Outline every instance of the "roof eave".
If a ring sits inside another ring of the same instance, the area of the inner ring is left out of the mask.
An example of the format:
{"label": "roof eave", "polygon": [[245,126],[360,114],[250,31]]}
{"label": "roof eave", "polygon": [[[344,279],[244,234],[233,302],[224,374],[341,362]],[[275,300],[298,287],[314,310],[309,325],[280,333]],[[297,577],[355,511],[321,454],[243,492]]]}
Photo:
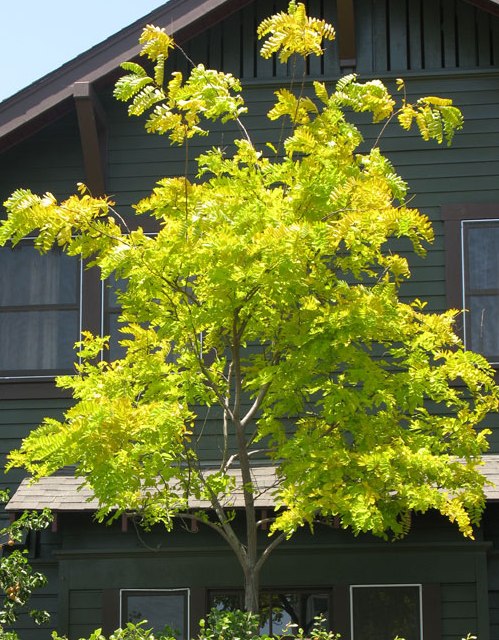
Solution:
{"label": "roof eave", "polygon": [[0,103],[0,151],[27,136],[21,132],[25,128],[31,132],[40,128],[36,123],[44,124],[51,118],[46,114],[66,111],[61,105],[72,104],[74,82],[87,82],[91,84],[104,79],[117,70],[123,61],[131,60],[139,55],[140,49],[138,38],[145,24],[154,23],[163,27],[180,42],[194,36],[207,28],[217,21],[251,2],[251,0],[171,0],[166,4],[150,13],[79,56]]}

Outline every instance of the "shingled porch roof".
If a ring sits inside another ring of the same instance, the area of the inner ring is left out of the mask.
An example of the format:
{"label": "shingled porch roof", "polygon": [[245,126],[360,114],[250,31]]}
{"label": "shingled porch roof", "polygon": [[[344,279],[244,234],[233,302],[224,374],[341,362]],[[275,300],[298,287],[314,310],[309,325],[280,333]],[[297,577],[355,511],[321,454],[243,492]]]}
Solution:
{"label": "shingled porch roof", "polygon": [[[23,480],[6,507],[7,511],[16,512],[27,510],[37,510],[47,507],[56,512],[95,512],[98,508],[98,501],[94,498],[90,488],[82,485],[82,479],[71,474],[46,477],[34,483],[27,478]],[[271,508],[275,506],[274,491],[276,484],[276,478],[275,467],[271,465],[264,465],[253,468],[253,480],[258,492],[255,502],[257,508]],[[489,484],[485,487],[485,494],[488,502],[499,502],[499,454],[484,455],[482,472]],[[231,471],[235,478],[238,489],[225,501],[224,506],[238,508],[244,506],[241,477],[238,468]],[[192,499],[189,508],[208,508],[212,506],[207,501]]]}
{"label": "shingled porch roof", "polygon": [[[23,480],[6,507],[7,511],[39,510],[46,507],[57,512],[95,512],[99,507],[98,501],[94,497],[91,489],[87,486],[82,485],[83,479],[67,471],[64,475],[56,475],[45,477],[33,484],[28,477]],[[256,490],[255,507],[260,508],[271,508],[275,505],[274,492],[276,485],[275,465],[263,465],[252,468],[252,481]],[[236,479],[236,490],[221,503],[228,508],[235,508],[244,507],[241,474],[239,469],[233,469],[228,472]],[[203,509],[212,507],[210,502],[192,498],[188,507],[195,509]],[[206,473],[216,470],[214,468]]]}

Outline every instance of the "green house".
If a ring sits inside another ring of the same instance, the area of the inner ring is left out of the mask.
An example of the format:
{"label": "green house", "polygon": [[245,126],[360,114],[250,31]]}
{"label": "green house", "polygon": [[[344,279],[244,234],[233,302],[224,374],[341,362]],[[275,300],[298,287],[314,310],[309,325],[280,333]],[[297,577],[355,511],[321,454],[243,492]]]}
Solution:
{"label": "green house", "polygon": [[[404,77],[410,96],[437,95],[451,97],[464,113],[465,126],[450,148],[424,143],[417,137],[388,130],[381,145],[411,188],[413,203],[432,218],[437,238],[426,259],[411,258],[413,277],[403,294],[427,300],[429,310],[466,309],[460,328],[467,346],[484,354],[499,367],[499,2],[495,0],[307,0],[307,11],[336,25],[338,36],[321,59],[311,61],[305,70],[306,84],[318,79],[332,84],[345,73],[357,72],[362,79],[380,78],[393,86],[397,77]],[[111,97],[121,62],[138,56],[138,38],[145,23],[162,26],[172,33],[190,59],[241,76],[251,114],[249,125],[263,141],[272,125],[264,115],[276,87],[291,80],[292,68],[258,57],[255,29],[261,19],[288,6],[285,0],[173,0],[0,104],[0,195],[2,203],[18,186],[66,197],[83,181],[95,195],[109,193],[126,216],[132,204],[148,194],[159,177],[184,174],[184,156],[159,137],[146,135],[141,121],[128,118],[125,107]],[[481,640],[499,639],[499,424],[490,418],[491,446],[482,470],[491,482],[487,489],[488,507],[474,541],[463,539],[452,525],[433,513],[415,518],[409,536],[395,544],[333,528],[303,531],[277,549],[262,572],[262,610],[268,612],[263,629],[277,634],[288,620],[306,626],[321,612],[344,640],[369,640],[393,637],[397,632],[408,640],[455,640],[474,632]],[[238,605],[242,591],[242,575],[234,557],[212,531],[179,523],[171,534],[155,530],[146,534],[125,517],[107,527],[94,522],[95,501],[66,468],[32,487],[14,470],[1,479],[13,495],[4,515],[5,520],[26,508],[52,507],[55,516],[52,528],[27,540],[32,564],[49,577],[48,587],[34,597],[33,605],[51,611],[51,626],[75,640],[102,626],[106,633],[129,620],[147,619],[158,628],[168,623],[183,640],[195,635],[197,620],[213,605]],[[3,457],[46,416],[60,416],[71,400],[54,385],[54,375],[72,372],[73,346],[82,329],[112,333],[118,312],[113,296],[92,271],[57,252],[41,259],[28,241],[15,250],[0,250],[0,446]],[[192,157],[208,146],[230,144],[231,130],[216,126],[209,138],[192,142]],[[18,624],[23,639],[47,638],[48,628],[35,627],[26,616]],[[264,514],[273,508],[271,493],[263,491],[258,507]],[[259,481],[265,489],[272,484],[271,469],[261,468]],[[171,69],[186,69],[186,59],[175,52]],[[378,130],[366,125],[365,138],[374,140]],[[207,458],[217,439],[206,436]]]}

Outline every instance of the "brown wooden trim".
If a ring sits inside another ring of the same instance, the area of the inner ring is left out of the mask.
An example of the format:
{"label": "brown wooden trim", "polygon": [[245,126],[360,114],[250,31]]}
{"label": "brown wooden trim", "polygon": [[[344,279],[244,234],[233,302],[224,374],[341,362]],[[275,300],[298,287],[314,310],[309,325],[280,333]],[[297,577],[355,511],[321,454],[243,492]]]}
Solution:
{"label": "brown wooden trim", "polygon": [[[463,306],[462,297],[462,257],[461,234],[461,222],[464,220],[499,219],[499,203],[466,203],[453,205],[444,205],[441,209],[441,215],[444,225],[445,268],[446,280],[446,295],[448,308],[462,310]],[[463,339],[463,326],[461,316],[458,316],[455,327],[459,336]]]}
{"label": "brown wooden trim", "polygon": [[73,86],[75,82],[82,81],[93,83],[104,78],[118,69],[122,61],[136,59],[140,50],[138,39],[145,24],[152,23],[163,26],[181,42],[208,28],[218,21],[250,3],[253,0],[170,0],[169,2],[81,55],[52,72],[0,104],[0,149],[2,139],[15,132],[17,137],[24,135],[20,132],[29,122],[54,109],[62,102],[73,96]]}
{"label": "brown wooden trim", "polygon": [[499,2],[496,0],[464,0],[474,6],[495,16],[499,16]]}
{"label": "brown wooden trim", "polygon": [[499,203],[465,203],[467,204],[444,205],[441,210],[442,218],[444,222],[450,221],[473,220],[499,218]]}
{"label": "brown wooden trim", "polygon": [[109,635],[120,626],[120,619],[119,615],[120,611],[120,589],[104,589],[102,595],[102,618],[101,620],[103,633],[106,637]]}
{"label": "brown wooden trim", "polygon": [[190,634],[190,638],[194,638],[198,637],[200,629],[199,626],[199,621],[206,616],[208,611],[207,596],[207,590],[203,587],[194,587],[190,589],[190,614],[189,618]]}
{"label": "brown wooden trim", "polygon": [[332,596],[332,605],[331,609],[332,615],[332,620],[330,621],[330,625],[333,632],[339,634],[343,640],[350,640],[351,635],[350,622],[350,594],[348,585],[334,585]]}
{"label": "brown wooden trim", "polygon": [[107,133],[105,113],[90,83],[80,81],[73,84],[73,94],[76,106],[85,171],[87,186],[94,197],[103,196],[106,191],[105,180]]}
{"label": "brown wooden trim", "polygon": [[441,595],[440,584],[422,584],[423,636],[424,640],[440,640],[442,636]]}
{"label": "brown wooden trim", "polygon": [[339,48],[340,67],[356,67],[356,37],[355,30],[354,7],[353,0],[337,0],[337,36]]}

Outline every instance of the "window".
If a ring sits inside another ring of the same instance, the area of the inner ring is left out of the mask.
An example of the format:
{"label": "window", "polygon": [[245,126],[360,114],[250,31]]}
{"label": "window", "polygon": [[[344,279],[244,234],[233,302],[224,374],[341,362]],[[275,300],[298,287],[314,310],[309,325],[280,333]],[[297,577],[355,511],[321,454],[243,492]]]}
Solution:
{"label": "window", "polygon": [[[330,594],[329,590],[299,590],[287,589],[279,590],[263,591],[260,595],[260,622],[262,634],[279,635],[290,625],[295,625],[303,629],[307,633],[311,628],[316,617],[321,616],[325,621],[325,625],[329,628]],[[210,591],[208,606],[209,610],[214,607],[222,610],[243,609],[243,591],[237,590],[233,591]]]}
{"label": "window", "polygon": [[119,284],[114,277],[102,282],[103,292],[103,296],[102,305],[103,309],[102,318],[102,327],[101,334],[110,336],[109,345],[109,351],[104,356],[111,361],[124,357],[125,353],[125,348],[118,343],[124,337],[120,330],[121,325],[118,320],[121,310],[117,297],[117,292],[119,289]]}
{"label": "window", "polygon": [[65,255],[57,249],[41,256],[29,240],[21,243],[14,248],[0,250],[0,378],[41,378],[72,371],[75,358],[74,343],[79,339],[81,322],[80,308],[81,290],[81,265],[79,260]]}
{"label": "window", "polygon": [[[280,634],[287,623],[297,624],[307,634],[317,616],[323,617],[327,628],[339,633],[344,640],[384,640],[398,636],[408,640],[436,640],[441,638],[440,586],[436,584],[388,584],[344,585],[338,584],[329,588],[301,589],[266,589],[262,591],[260,603],[261,621],[261,633]],[[208,592],[207,611],[214,606],[221,610],[243,608],[243,590],[215,590]]]}
{"label": "window", "polygon": [[457,325],[467,348],[482,354],[487,357],[492,364],[499,365],[499,325],[497,321],[499,310],[499,207],[494,205],[464,205],[443,207],[443,215],[445,226],[447,299],[449,307],[463,310]]}
{"label": "window", "polygon": [[499,364],[499,332],[497,322],[499,315],[499,220],[488,220],[474,221],[462,220],[461,225],[462,251],[463,261],[462,271],[463,277],[463,308],[465,312],[463,318],[465,344],[469,348],[486,356],[491,363]]}
{"label": "window", "polygon": [[422,640],[422,610],[421,585],[351,585],[350,590],[351,640],[383,640],[390,638],[400,637],[406,640]]}
{"label": "window", "polygon": [[145,628],[152,628],[157,636],[164,632],[168,635],[172,634],[179,640],[189,640],[189,589],[169,589],[149,590],[143,589],[133,590],[125,589],[120,591],[121,622],[122,626],[129,622],[137,623],[146,620]]}

